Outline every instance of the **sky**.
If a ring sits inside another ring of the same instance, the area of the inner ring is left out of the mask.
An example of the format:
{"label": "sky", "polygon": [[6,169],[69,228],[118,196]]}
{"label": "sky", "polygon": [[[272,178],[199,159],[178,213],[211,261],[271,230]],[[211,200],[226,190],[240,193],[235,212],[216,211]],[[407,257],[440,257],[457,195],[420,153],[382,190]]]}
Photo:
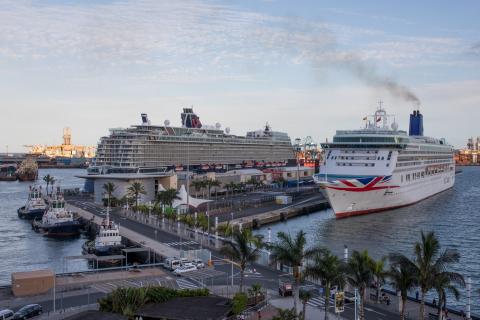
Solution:
{"label": "sky", "polygon": [[57,0],[0,0],[0,152],[25,152],[24,144],[60,144],[63,127],[70,127],[74,144],[94,145],[111,129],[140,123],[140,113],[147,112],[152,123],[162,125],[167,118],[174,125],[179,125],[181,108],[192,106],[204,124],[219,123],[237,135],[262,128],[267,121],[274,130],[287,132],[292,139],[310,136],[317,142],[329,141],[337,129],[361,128],[363,116],[374,112],[380,100],[402,129],[408,130],[408,114],[418,106],[424,115],[425,135],[445,138],[456,147],[464,147],[469,136],[480,136],[480,37],[480,1],[328,1],[244,0],[240,1],[86,0],[81,1]]}

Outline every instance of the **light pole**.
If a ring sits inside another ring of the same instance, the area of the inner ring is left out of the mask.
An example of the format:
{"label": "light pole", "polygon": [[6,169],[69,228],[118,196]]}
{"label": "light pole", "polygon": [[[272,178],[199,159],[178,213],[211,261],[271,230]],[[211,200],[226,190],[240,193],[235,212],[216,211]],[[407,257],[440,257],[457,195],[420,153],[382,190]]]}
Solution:
{"label": "light pole", "polygon": [[300,145],[301,141],[300,138],[296,138],[298,139],[295,139],[296,144],[295,145],[295,150],[297,166],[297,194],[299,191],[299,178],[300,168],[299,157],[301,149]]}
{"label": "light pole", "polygon": [[472,282],[471,277],[467,277],[466,281],[467,299],[466,314],[466,318],[469,320],[471,320],[471,288]]}
{"label": "light pole", "polygon": [[[232,257],[231,264],[231,276],[232,274],[231,283],[232,288],[233,290],[234,280],[234,274],[233,276],[234,268],[233,263],[233,259]],[[230,222],[231,228],[231,241],[233,244],[233,218],[234,214],[232,210],[231,215],[231,224]]]}
{"label": "light pole", "polygon": [[153,202],[149,201],[148,206],[149,211],[148,218],[148,224],[152,223],[151,222],[151,217],[152,203]]}

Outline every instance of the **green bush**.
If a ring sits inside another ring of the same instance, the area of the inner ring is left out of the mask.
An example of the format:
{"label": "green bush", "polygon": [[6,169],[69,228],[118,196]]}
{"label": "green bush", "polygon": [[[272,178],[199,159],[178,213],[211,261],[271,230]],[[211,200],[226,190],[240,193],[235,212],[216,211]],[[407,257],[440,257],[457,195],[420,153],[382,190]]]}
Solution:
{"label": "green bush", "polygon": [[113,291],[103,298],[99,299],[100,311],[117,313],[131,317],[141,307],[147,303],[160,303],[165,302],[177,297],[188,297],[209,296],[209,289],[187,289],[179,290],[163,287],[144,287],[142,288],[119,288]]}
{"label": "green bush", "polygon": [[246,309],[248,301],[248,298],[246,294],[240,292],[234,295],[232,302],[232,311],[235,315],[239,314],[244,310]]}

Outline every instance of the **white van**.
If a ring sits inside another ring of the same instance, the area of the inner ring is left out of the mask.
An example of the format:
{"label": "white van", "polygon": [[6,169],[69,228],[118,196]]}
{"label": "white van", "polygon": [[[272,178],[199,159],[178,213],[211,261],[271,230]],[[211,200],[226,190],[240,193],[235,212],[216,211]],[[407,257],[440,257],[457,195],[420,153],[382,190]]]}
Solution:
{"label": "white van", "polygon": [[12,310],[6,309],[0,311],[0,320],[4,320],[13,319],[14,312]]}
{"label": "white van", "polygon": [[178,259],[174,257],[175,258],[167,258],[165,262],[165,266],[168,270],[172,271],[180,267],[182,263],[181,264],[181,260]]}

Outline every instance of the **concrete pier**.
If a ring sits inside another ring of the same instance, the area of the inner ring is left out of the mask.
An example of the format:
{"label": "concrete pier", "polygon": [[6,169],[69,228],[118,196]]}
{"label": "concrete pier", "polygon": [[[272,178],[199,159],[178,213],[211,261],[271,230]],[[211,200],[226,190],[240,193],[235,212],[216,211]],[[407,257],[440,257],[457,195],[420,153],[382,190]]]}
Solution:
{"label": "concrete pier", "polygon": [[329,207],[329,204],[327,200],[323,198],[313,197],[280,209],[262,213],[255,214],[245,217],[234,219],[230,222],[234,225],[241,225],[242,227],[253,228],[258,228],[262,226],[280,221],[284,221],[294,217],[325,209]]}
{"label": "concrete pier", "polygon": [[[154,240],[136,232],[122,226],[120,221],[116,221],[120,228],[120,235],[141,246],[146,248],[150,248],[154,253],[160,256],[167,257],[174,257],[172,256],[180,257],[180,251],[176,249]],[[77,214],[81,217],[89,221],[92,221],[98,225],[102,223],[103,218],[99,217],[76,206],[70,204],[66,204],[66,208]]]}

